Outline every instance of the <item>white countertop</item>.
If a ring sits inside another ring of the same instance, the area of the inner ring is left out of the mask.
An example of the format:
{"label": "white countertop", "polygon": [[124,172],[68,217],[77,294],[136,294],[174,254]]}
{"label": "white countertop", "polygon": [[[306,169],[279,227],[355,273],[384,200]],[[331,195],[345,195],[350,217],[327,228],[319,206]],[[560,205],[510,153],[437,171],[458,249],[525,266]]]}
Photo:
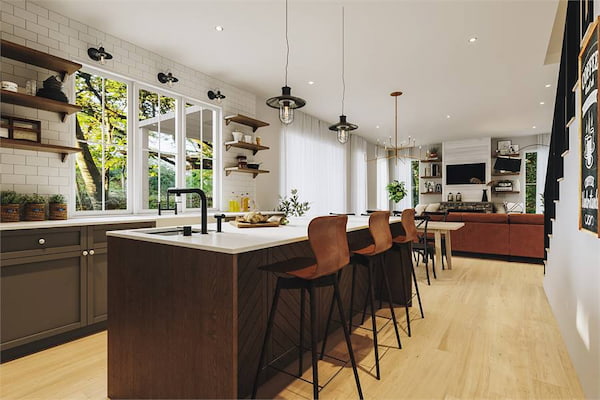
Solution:
{"label": "white countertop", "polygon": [[[176,215],[172,213],[164,214],[160,216],[156,214],[144,214],[134,215],[128,214],[105,216],[83,217],[76,217],[65,220],[24,221],[5,223],[0,223],[0,231],[47,228],[53,228],[75,226],[128,223],[145,222],[156,222],[156,224],[166,226],[170,223],[177,224],[177,220],[182,220],[182,223],[190,224],[184,220],[193,219],[197,219],[197,223],[200,223],[201,214],[197,212],[191,213],[183,213]],[[217,211],[208,213],[209,219],[214,215],[223,214],[234,217],[244,215],[244,212],[235,213],[231,212],[220,212]],[[267,211],[261,211],[264,215],[283,214],[279,212]]]}
{"label": "white countertop", "polygon": [[[236,254],[298,242],[307,240],[307,228],[311,218],[290,218],[290,224],[277,227],[249,228],[237,228],[228,223],[223,223],[223,233],[216,233],[216,224],[209,224],[209,229],[214,231],[204,235],[197,233],[187,237],[182,235],[168,236],[157,234],[150,234],[149,232],[162,231],[166,228],[154,228],[130,230],[123,230],[107,232],[108,236],[130,239],[217,252],[229,254]],[[347,232],[368,228],[368,217],[356,216],[348,216]],[[400,217],[389,218],[391,223],[400,222]],[[200,225],[194,225],[193,229],[200,229]]]}

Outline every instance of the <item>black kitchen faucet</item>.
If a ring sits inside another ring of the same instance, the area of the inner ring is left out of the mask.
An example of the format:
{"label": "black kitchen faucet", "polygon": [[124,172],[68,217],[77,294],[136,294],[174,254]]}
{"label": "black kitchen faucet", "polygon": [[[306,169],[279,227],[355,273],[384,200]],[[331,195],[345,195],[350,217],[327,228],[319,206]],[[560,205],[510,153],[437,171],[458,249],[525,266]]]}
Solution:
{"label": "black kitchen faucet", "polygon": [[177,207],[169,208],[169,195],[174,194],[179,197],[183,194],[189,194],[194,193],[199,195],[201,199],[201,234],[208,234],[207,225],[207,199],[205,193],[201,189],[197,188],[168,188],[167,191],[166,201],[167,205],[165,208],[161,208],[159,203],[159,207],[158,211],[160,216],[162,210],[174,210],[177,215]]}

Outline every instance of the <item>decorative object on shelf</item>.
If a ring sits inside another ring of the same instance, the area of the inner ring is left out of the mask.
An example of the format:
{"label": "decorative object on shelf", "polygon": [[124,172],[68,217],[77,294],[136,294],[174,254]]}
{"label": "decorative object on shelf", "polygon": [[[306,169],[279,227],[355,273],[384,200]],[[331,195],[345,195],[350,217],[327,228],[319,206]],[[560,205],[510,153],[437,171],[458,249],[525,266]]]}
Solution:
{"label": "decorative object on shelf", "polygon": [[512,143],[511,140],[501,140],[503,141],[498,141],[497,146],[497,153],[502,154],[500,155],[510,154],[510,147]]}
{"label": "decorative object on shelf", "polygon": [[32,96],[36,95],[37,91],[37,81],[35,80],[27,80],[26,82],[26,86],[25,93]]}
{"label": "decorative object on shelf", "polygon": [[167,84],[168,87],[173,87],[173,84],[178,82],[180,80],[174,76],[173,75],[169,70],[167,74],[163,73],[162,72],[158,73],[157,77],[160,83]]}
{"label": "decorative object on shelf", "polygon": [[388,193],[388,198],[395,203],[399,202],[406,197],[407,193],[406,187],[404,182],[399,182],[398,180],[394,180],[386,186],[386,190]]}
{"label": "decorative object on shelf", "polygon": [[447,201],[450,202],[454,202],[454,194],[451,192],[449,192],[447,196]]}
{"label": "decorative object on shelf", "polygon": [[509,154],[514,155],[518,154],[519,152],[519,145],[513,144],[512,143],[509,147]]}
{"label": "decorative object on shelf", "polygon": [[250,135],[244,135],[244,142],[247,143],[252,144],[253,140],[252,142],[252,136]]}
{"label": "decorative object on shelf", "polygon": [[13,92],[18,92],[18,87],[17,83],[9,81],[1,81],[1,89]]}
{"label": "decorative object on shelf", "polygon": [[57,194],[52,196],[48,199],[49,207],[49,220],[67,220],[67,206],[64,195]]}
{"label": "decorative object on shelf", "polygon": [[458,202],[462,202],[462,194],[459,192],[458,191],[455,197],[455,201]]}
{"label": "decorative object on shelf", "polygon": [[46,98],[66,103],[68,103],[68,99],[66,95],[62,91],[62,83],[58,80],[56,76],[51,76],[45,80],[44,80],[42,88],[37,90],[36,95],[37,96]]}
{"label": "decorative object on shelf", "polygon": [[342,87],[341,110],[341,114],[339,117],[339,122],[329,127],[329,130],[337,132],[337,139],[339,143],[344,144],[348,142],[350,133],[348,132],[358,129],[357,125],[347,122],[347,117],[344,113],[345,93],[346,89],[345,80],[345,10],[342,5],[342,24],[341,22],[342,30],[342,64],[341,75]]}
{"label": "decorative object on shelf", "polygon": [[579,229],[591,233],[600,237],[600,230],[598,202],[598,198],[600,171],[599,165],[600,161],[600,127],[598,121],[599,110],[600,106],[597,100],[599,74],[598,67],[598,48],[600,31],[597,19],[593,24],[588,25],[588,34],[584,37],[579,58],[579,71],[580,83],[578,87],[580,101],[578,110],[580,123],[579,130],[579,151],[582,157],[579,161],[580,169],[578,180],[579,180]]}
{"label": "decorative object on shelf", "polygon": [[484,202],[487,202],[488,200],[487,189],[483,189],[482,200],[480,201]]}
{"label": "decorative object on shelf", "polygon": [[435,185],[435,191],[441,193],[442,191],[442,185],[438,183],[438,184]]}
{"label": "decorative object on shelf", "polygon": [[100,43],[98,48],[96,48],[90,47],[87,52],[88,52],[88,56],[93,60],[95,61],[99,61],[101,65],[105,65],[107,60],[109,60],[113,58],[113,56],[105,50],[101,43]]}
{"label": "decorative object on shelf", "polygon": [[242,155],[240,155],[236,157],[237,161],[237,164],[238,168],[247,168],[247,157]]}
{"label": "decorative object on shelf", "polygon": [[255,139],[255,141],[256,145],[261,146],[261,142],[262,140],[260,136],[256,136]]}
{"label": "decorative object on shelf", "polygon": [[45,220],[46,214],[46,198],[38,194],[32,194],[30,195],[23,195],[21,200],[24,207],[24,221],[41,221]]}
{"label": "decorative object on shelf", "polygon": [[279,109],[279,119],[283,124],[288,125],[292,123],[294,118],[294,109],[302,108],[306,103],[306,101],[298,97],[291,96],[291,89],[288,85],[288,74],[289,54],[288,21],[288,0],[285,0],[285,30],[286,52],[285,75],[285,84],[282,88],[282,94],[279,96],[273,97],[266,100],[266,104],[270,107]]}
{"label": "decorative object on shelf", "polygon": [[242,141],[243,136],[244,134],[243,132],[233,131],[232,134],[234,141],[238,142]]}
{"label": "decorative object on shelf", "polygon": [[1,128],[6,131],[6,135],[2,134],[2,137],[18,140],[24,140],[37,143],[41,143],[41,122],[39,121],[15,117],[9,116],[1,116]]}
{"label": "decorative object on shelf", "polygon": [[20,209],[21,197],[16,192],[12,191],[0,191],[1,215],[1,222],[18,222],[20,219]]}
{"label": "decorative object on shelf", "polygon": [[438,148],[436,147],[431,147],[428,151],[428,159],[433,160],[437,160],[438,158]]}
{"label": "decorative object on shelf", "polygon": [[221,93],[217,88],[216,92],[212,90],[209,90],[207,93],[208,98],[211,100],[216,100],[217,103],[221,104],[223,99],[224,99],[227,97]]}
{"label": "decorative object on shelf", "polygon": [[[292,217],[300,217],[310,210],[310,202],[302,202],[299,200],[298,189],[292,189],[291,194],[288,199],[287,196],[279,197],[279,203],[277,207],[276,211],[280,211],[284,213],[286,218]],[[287,218],[285,223],[280,223],[284,225],[288,223]]]}

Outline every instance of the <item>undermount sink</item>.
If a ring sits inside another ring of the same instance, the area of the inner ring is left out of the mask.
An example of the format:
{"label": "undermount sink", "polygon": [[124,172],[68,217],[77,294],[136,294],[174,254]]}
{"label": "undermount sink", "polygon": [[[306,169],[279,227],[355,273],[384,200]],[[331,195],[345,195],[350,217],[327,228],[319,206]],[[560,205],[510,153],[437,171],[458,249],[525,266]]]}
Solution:
{"label": "undermount sink", "polygon": [[[181,227],[176,227],[178,228],[162,229],[158,230],[149,232],[145,232],[145,233],[153,235],[170,236],[177,236],[179,235],[183,236],[183,228]],[[192,229],[192,235],[197,234],[201,234],[201,230],[199,229]],[[214,232],[214,230],[209,229],[208,232]]]}

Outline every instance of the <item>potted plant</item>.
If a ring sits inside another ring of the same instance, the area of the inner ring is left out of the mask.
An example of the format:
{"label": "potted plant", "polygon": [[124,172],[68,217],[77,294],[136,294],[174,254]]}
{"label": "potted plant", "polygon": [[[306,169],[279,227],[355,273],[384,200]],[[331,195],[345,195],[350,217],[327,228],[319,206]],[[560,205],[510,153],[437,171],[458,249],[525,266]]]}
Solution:
{"label": "potted plant", "polygon": [[12,191],[0,191],[1,213],[1,222],[18,222],[20,219],[20,196],[16,192]]}
{"label": "potted plant", "polygon": [[285,215],[285,219],[284,217],[279,223],[283,225],[288,224],[287,217],[296,216],[301,216],[305,214],[310,208],[309,202],[299,202],[298,189],[291,189],[291,195],[289,199],[285,196],[279,198],[279,204],[277,207],[277,211],[282,211]]}
{"label": "potted plant", "polygon": [[67,220],[67,206],[64,195],[57,194],[50,197],[48,201],[49,205],[49,220]]}
{"label": "potted plant", "polygon": [[22,203],[24,206],[24,221],[41,221],[45,220],[46,214],[46,201],[45,197],[38,194],[31,194],[29,195],[24,195],[22,198]]}
{"label": "potted plant", "polygon": [[407,195],[407,191],[404,182],[399,182],[398,180],[394,180],[386,186],[386,191],[387,189],[389,199],[395,203],[399,202]]}

